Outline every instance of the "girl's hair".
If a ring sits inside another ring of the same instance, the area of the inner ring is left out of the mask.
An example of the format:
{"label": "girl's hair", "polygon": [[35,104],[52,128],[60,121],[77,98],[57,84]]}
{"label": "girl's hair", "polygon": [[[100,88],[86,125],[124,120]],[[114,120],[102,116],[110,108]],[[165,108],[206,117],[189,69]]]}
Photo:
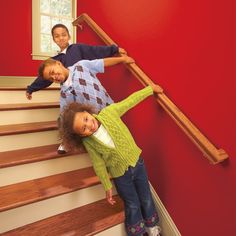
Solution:
{"label": "girl's hair", "polygon": [[43,73],[46,67],[52,65],[56,63],[57,61],[51,58],[48,59],[43,61],[40,65],[38,71],[38,75],[42,77],[43,77]]}
{"label": "girl's hair", "polygon": [[62,113],[60,118],[61,118],[59,130],[59,136],[62,141],[62,142],[66,149],[73,150],[79,147],[82,143],[82,137],[78,134],[76,134],[73,128],[74,121],[76,113],[85,111],[91,114],[93,114],[97,113],[96,109],[94,106],[87,104],[83,104],[74,102],[69,104],[64,108],[64,109]]}
{"label": "girl's hair", "polygon": [[68,35],[70,35],[69,32],[68,28],[63,24],[59,24],[61,23],[54,25],[51,30],[51,34],[53,38],[54,37],[53,34],[54,34],[54,30],[57,28],[63,28],[67,31]]}

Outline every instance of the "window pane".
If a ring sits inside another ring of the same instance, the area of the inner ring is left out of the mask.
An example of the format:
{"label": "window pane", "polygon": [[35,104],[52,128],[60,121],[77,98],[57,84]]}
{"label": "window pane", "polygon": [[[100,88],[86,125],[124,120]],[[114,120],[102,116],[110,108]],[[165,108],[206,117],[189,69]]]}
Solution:
{"label": "window pane", "polygon": [[71,15],[72,11],[72,5],[71,0],[65,0],[63,1],[62,2],[62,13],[63,15],[68,17],[72,17],[72,13]]}
{"label": "window pane", "polygon": [[50,13],[50,0],[41,0],[40,3],[40,12],[43,13]]}
{"label": "window pane", "polygon": [[49,16],[47,16],[41,15],[41,33],[43,33],[50,34],[51,32],[51,20]]}
{"label": "window pane", "polygon": [[51,0],[51,14],[59,16],[62,16],[71,17],[71,0]]}
{"label": "window pane", "polygon": [[74,28],[72,24],[73,10],[73,3],[78,0],[32,0],[32,5],[35,10],[35,14],[33,14],[33,25],[36,25],[33,29],[33,33],[34,37],[33,38],[34,42],[33,47],[33,57],[37,59],[38,55],[41,59],[47,55],[53,55],[61,49],[54,43],[51,34],[51,28],[56,24],[61,23],[65,25],[68,29],[72,38],[73,36],[73,30]]}
{"label": "window pane", "polygon": [[50,52],[51,50],[51,37],[50,35],[42,34],[41,35],[41,51],[44,52]]}

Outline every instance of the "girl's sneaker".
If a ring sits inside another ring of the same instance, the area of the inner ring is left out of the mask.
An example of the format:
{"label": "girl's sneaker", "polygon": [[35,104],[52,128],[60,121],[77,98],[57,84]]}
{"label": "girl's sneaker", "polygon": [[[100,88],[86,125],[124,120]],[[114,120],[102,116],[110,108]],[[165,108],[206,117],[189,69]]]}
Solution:
{"label": "girl's sneaker", "polygon": [[146,227],[146,231],[148,234],[148,236],[161,236],[161,228],[159,226],[156,226],[152,227]]}
{"label": "girl's sneaker", "polygon": [[67,153],[67,152],[64,147],[62,143],[61,143],[57,150],[58,154],[63,154]]}

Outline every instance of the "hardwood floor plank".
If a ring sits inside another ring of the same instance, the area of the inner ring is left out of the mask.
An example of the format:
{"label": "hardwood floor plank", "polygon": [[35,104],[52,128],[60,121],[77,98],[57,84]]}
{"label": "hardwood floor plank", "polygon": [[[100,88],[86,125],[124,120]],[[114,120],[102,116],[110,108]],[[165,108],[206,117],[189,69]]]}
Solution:
{"label": "hardwood floor plank", "polygon": [[10,167],[13,166],[41,161],[62,157],[74,154],[79,154],[86,153],[85,149],[84,148],[79,150],[80,151],[72,152],[68,152],[65,154],[58,154],[57,151],[59,144],[51,144],[53,145],[42,146],[30,148],[21,149],[17,150],[2,152],[0,152],[0,168]]}
{"label": "hardwood floor plank", "polygon": [[22,110],[37,109],[44,109],[55,108],[59,108],[59,103],[57,102],[42,102],[40,103],[26,103],[8,104],[0,104],[0,111],[18,110]]}
{"label": "hardwood floor plank", "polygon": [[45,131],[52,130],[56,130],[57,128],[57,122],[55,121],[47,121],[45,122],[37,122],[21,124],[3,125],[0,126],[0,136],[9,135],[19,134],[35,132]]}

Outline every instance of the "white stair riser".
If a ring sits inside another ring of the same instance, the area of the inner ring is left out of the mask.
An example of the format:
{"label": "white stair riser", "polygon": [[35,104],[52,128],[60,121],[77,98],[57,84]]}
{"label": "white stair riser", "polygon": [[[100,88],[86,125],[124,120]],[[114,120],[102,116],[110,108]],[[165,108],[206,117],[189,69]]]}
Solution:
{"label": "white stair riser", "polygon": [[124,223],[120,224],[119,224],[102,232],[95,235],[93,236],[114,236],[112,235],[117,236],[127,236],[125,229]]}
{"label": "white stair riser", "polygon": [[79,169],[88,167],[92,165],[88,154],[81,154],[79,155],[75,155],[66,157],[58,158],[40,162],[32,163],[10,167],[5,168],[1,169],[0,176],[0,187],[25,181],[39,178],[57,174],[65,172]]}
{"label": "white stair riser", "polygon": [[0,76],[0,87],[26,87],[32,83],[36,77],[35,75],[35,77],[31,76],[32,77],[9,76]]}
{"label": "white stair riser", "polygon": [[25,95],[25,91],[0,91],[0,104],[8,104],[23,103],[42,102],[58,102],[59,100],[59,96],[60,94],[58,90],[44,90],[42,91],[36,92],[32,94],[32,100],[28,100]]}
{"label": "white stair riser", "polygon": [[41,109],[23,110],[0,111],[0,124],[3,125],[13,124],[30,123],[35,122],[52,121],[57,120],[57,119],[59,115],[59,108],[51,108],[47,109]]}
{"label": "white stair riser", "polygon": [[54,144],[59,143],[58,134],[58,130],[55,130],[51,131],[47,131],[31,133],[12,135],[0,136],[0,152],[14,150],[39,146]]}
{"label": "white stair riser", "polygon": [[[36,76],[0,76],[0,87],[25,87],[25,88],[33,82],[36,78]],[[59,85],[55,83],[54,83],[49,87],[58,87]]]}
{"label": "white stair riser", "polygon": [[[42,219],[67,211],[105,198],[105,192],[101,184],[87,188],[81,190],[42,201],[34,203],[14,209],[3,212],[0,213],[0,233],[2,233],[18,227],[24,226],[24,225],[35,222]],[[114,194],[116,194],[115,189],[114,190]],[[109,204],[106,206],[109,207]]]}

